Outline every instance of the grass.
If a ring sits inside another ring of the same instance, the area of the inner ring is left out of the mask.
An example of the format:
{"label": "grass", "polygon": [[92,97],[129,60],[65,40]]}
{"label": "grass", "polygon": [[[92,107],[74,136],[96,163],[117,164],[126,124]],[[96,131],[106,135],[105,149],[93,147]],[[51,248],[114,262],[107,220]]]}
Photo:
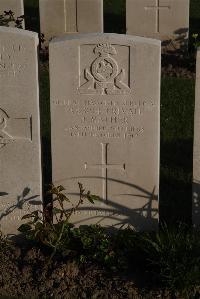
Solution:
{"label": "grass", "polygon": [[192,176],[192,162],[193,140],[194,93],[195,85],[193,80],[170,78],[162,78],[161,101],[161,169],[160,206],[160,211],[163,219],[169,223],[169,219],[173,224],[176,220],[190,222],[191,218]]}

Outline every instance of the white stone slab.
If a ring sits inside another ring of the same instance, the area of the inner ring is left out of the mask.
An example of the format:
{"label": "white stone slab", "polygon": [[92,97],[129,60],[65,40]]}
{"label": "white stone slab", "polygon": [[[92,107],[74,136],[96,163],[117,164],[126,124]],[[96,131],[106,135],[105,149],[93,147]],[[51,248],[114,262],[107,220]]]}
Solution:
{"label": "white stone slab", "polygon": [[87,203],[73,216],[72,220],[76,225],[96,223],[106,226],[124,227],[128,224],[132,225],[136,230],[147,230],[156,229],[158,224],[159,161],[160,94],[160,61],[161,51],[160,41],[137,37],[113,34],[88,34],[86,35],[74,35],[56,39],[50,43],[51,112],[52,142],[53,182],[57,185],[61,184],[67,189],[68,195],[74,204],[78,199],[78,182],[82,182],[86,189],[101,197],[101,201],[93,205]]}
{"label": "white stone slab", "polygon": [[200,48],[197,52],[197,56],[196,77],[196,82],[195,103],[195,107],[194,126],[194,140],[193,161],[193,223],[195,227],[199,227],[200,225]]}
{"label": "white stone slab", "polygon": [[[23,15],[24,15],[24,5],[23,0],[0,0],[0,14],[2,14],[5,12],[3,11],[8,11],[10,10],[15,13],[14,14],[15,18],[19,17]],[[22,24],[22,25],[24,29],[24,20]],[[14,26],[14,24],[10,24],[10,26]]]}
{"label": "white stone slab", "polygon": [[127,30],[127,34],[131,34],[141,36],[149,37],[159,39],[162,41],[163,51],[174,51],[180,49],[186,50],[187,45],[188,41],[189,25],[189,12],[190,0],[126,0],[126,10]]}
{"label": "white stone slab", "polygon": [[40,20],[40,31],[44,34],[45,40],[44,46],[48,45],[48,41],[54,37],[68,33],[82,33],[99,32],[103,32],[103,0],[39,0]]}
{"label": "white stone slab", "polygon": [[37,58],[38,37],[37,34],[32,32],[13,28],[4,27],[0,27],[0,168],[1,172],[0,179],[0,229],[5,233],[11,234],[16,232],[18,227],[21,223],[21,217],[25,214],[41,208],[42,191],[41,176],[40,128],[39,113],[38,65]]}

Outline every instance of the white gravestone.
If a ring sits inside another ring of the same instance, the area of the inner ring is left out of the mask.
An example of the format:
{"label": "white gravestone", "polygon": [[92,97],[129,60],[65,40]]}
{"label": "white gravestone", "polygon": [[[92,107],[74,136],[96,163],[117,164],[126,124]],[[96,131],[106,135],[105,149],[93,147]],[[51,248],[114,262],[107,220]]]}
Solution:
{"label": "white gravestone", "polygon": [[194,141],[193,162],[193,223],[195,227],[200,227],[200,48],[197,52],[197,56],[196,77],[196,85],[195,104],[195,108],[194,127]]}
{"label": "white gravestone", "polygon": [[[23,0],[0,0],[0,15],[3,15],[4,13],[4,11],[9,11],[11,10],[14,14],[15,20],[16,18],[21,16],[24,15],[24,5]],[[24,20],[22,23],[22,27],[24,28]],[[10,24],[13,28],[15,24],[11,24],[13,23]]]}
{"label": "white gravestone", "polygon": [[99,196],[102,199],[94,204],[86,203],[73,215],[72,220],[76,225],[98,223],[104,226],[125,227],[129,224],[137,230],[147,230],[156,229],[158,224],[159,161],[160,94],[160,64],[161,48],[160,41],[137,37],[113,34],[89,34],[85,35],[73,35],[55,39],[50,44],[51,113],[53,181],[55,185],[62,185],[66,188],[68,195],[72,200],[73,204],[78,200],[78,182],[81,182],[86,189]]}
{"label": "white gravestone", "polygon": [[127,30],[127,34],[131,34],[141,36],[149,37],[159,39],[164,42],[162,44],[163,48],[163,52],[174,51],[181,49],[184,50],[187,48],[189,31],[189,12],[190,0],[126,0],[126,10]]}
{"label": "white gravestone", "polygon": [[7,234],[17,233],[17,229],[21,223],[21,217],[25,214],[29,213],[37,209],[41,209],[42,190],[41,177],[40,127],[39,118],[39,100],[38,77],[38,67],[37,56],[38,38],[37,34],[32,32],[13,28],[0,27],[0,126],[0,223],[0,229]]}
{"label": "white gravestone", "polygon": [[103,32],[103,0],[39,0],[40,20],[40,30],[42,34],[44,34],[45,41],[44,46],[47,46],[49,41],[54,37],[68,33],[82,33],[99,32]]}

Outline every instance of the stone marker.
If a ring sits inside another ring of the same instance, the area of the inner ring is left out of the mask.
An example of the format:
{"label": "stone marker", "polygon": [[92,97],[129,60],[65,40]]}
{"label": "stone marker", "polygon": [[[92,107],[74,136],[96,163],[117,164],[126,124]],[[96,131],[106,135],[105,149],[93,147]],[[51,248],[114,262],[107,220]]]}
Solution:
{"label": "stone marker", "polygon": [[103,0],[39,0],[40,16],[40,27],[41,31],[44,35],[45,41],[44,46],[48,46],[48,41],[54,37],[68,33],[72,32],[75,33],[103,32]]}
{"label": "stone marker", "polygon": [[53,181],[55,185],[64,185],[74,205],[78,198],[78,182],[82,183],[85,189],[102,198],[93,205],[89,203],[85,204],[73,216],[72,220],[76,225],[98,223],[105,226],[124,227],[130,224],[137,230],[147,230],[156,229],[158,224],[159,161],[160,93],[160,41],[137,37],[113,34],[88,34],[84,35],[71,35],[53,40],[50,45],[51,114]]}
{"label": "stone marker", "polygon": [[[0,14],[3,14],[5,10],[6,11],[12,10],[10,11],[14,12],[14,16],[16,19],[21,16],[24,15],[24,5],[23,0],[0,0]],[[14,24],[10,23],[9,26],[13,26],[14,28]],[[24,20],[22,24],[23,28],[24,28]]]}
{"label": "stone marker", "polygon": [[159,39],[163,41],[162,46],[163,52],[175,51],[180,49],[184,50],[187,48],[189,28],[189,12],[190,0],[126,0],[126,10],[127,30],[127,34],[131,34],[141,36],[149,37]]}
{"label": "stone marker", "polygon": [[194,142],[193,163],[193,223],[195,227],[199,227],[200,225],[200,48],[197,52],[197,57],[196,78],[196,85],[195,104],[195,108],[194,127]]}
{"label": "stone marker", "polygon": [[40,141],[39,106],[38,73],[37,52],[38,42],[38,38],[37,34],[32,32],[13,28],[4,27],[0,27],[0,229],[5,233],[14,234],[21,223],[21,217],[25,214],[29,213],[37,209],[41,209],[42,188],[41,179],[41,164]]}

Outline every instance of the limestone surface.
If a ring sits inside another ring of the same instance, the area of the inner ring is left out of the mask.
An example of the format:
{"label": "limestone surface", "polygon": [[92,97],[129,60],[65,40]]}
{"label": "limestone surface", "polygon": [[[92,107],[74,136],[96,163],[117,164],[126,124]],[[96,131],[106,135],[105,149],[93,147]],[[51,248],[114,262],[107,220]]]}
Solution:
{"label": "limestone surface", "polygon": [[187,47],[189,28],[189,12],[190,0],[126,0],[126,14],[127,30],[127,34],[130,34],[158,39],[162,41],[162,47],[164,52],[172,51],[172,52],[180,49],[184,51]]}
{"label": "limestone surface", "polygon": [[[24,5],[23,0],[0,0],[0,14],[3,14],[5,10],[6,11],[10,11],[10,10],[14,13],[14,17],[16,18],[21,16],[24,15]],[[14,27],[14,24],[10,24],[11,27]],[[24,29],[24,20],[22,24],[22,25]]]}
{"label": "limestone surface", "polygon": [[[161,48],[160,41],[140,37],[112,34],[88,34],[84,35],[71,35],[54,39],[50,44],[50,70],[51,104],[52,152],[53,181],[55,185],[63,185],[73,204],[77,203],[79,196],[78,182],[82,183],[85,188],[101,198],[93,205],[87,202],[73,215],[72,219],[75,225],[97,223],[106,226],[119,228],[131,225],[137,230],[152,230],[157,228],[158,224],[159,167],[160,119],[160,72]],[[69,203],[65,208],[71,208]]]}
{"label": "limestone surface", "polygon": [[0,168],[1,172],[0,179],[0,229],[6,234],[14,234],[21,223],[21,217],[26,214],[41,208],[42,192],[41,163],[39,105],[38,68],[37,54],[38,40],[37,34],[32,32],[19,29],[4,27],[0,27]]}
{"label": "limestone surface", "polygon": [[39,0],[40,18],[40,23],[41,33],[44,34],[45,41],[44,46],[47,46],[49,41],[54,37],[62,35],[68,33],[82,33],[99,32],[103,32],[103,0]]}

